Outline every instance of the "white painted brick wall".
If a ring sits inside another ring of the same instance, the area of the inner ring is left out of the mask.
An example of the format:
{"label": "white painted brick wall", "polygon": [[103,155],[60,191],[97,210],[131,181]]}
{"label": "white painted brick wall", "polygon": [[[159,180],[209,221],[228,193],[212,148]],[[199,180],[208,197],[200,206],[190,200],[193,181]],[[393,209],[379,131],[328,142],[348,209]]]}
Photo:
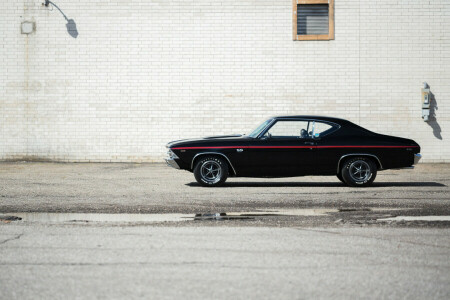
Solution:
{"label": "white painted brick wall", "polygon": [[[422,147],[425,162],[450,162],[450,0],[421,1],[411,0],[335,0],[335,23],[336,39],[332,41],[292,41],[292,0],[130,0],[53,0],[69,18],[76,22],[79,35],[75,40],[67,33],[65,19],[58,10],[41,6],[42,0],[19,0],[3,2],[0,14],[0,159],[33,158],[68,161],[160,161],[165,153],[165,144],[169,141],[182,138],[231,133],[246,133],[268,116],[284,114],[318,114],[347,118],[371,130],[415,139]],[[420,89],[423,81],[428,82],[439,106],[436,114],[442,140],[434,136],[432,127],[421,119]],[[20,23],[25,20],[36,21],[36,32],[27,36],[20,33]]]}

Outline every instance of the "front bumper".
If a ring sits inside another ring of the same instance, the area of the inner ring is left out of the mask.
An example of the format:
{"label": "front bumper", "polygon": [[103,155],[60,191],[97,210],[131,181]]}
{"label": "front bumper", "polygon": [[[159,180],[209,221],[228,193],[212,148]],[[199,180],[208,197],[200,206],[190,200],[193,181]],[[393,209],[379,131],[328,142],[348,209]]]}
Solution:
{"label": "front bumper", "polygon": [[422,157],[423,156],[419,153],[415,154],[414,155],[414,164],[417,164]]}
{"label": "front bumper", "polygon": [[170,158],[166,158],[165,160],[168,166],[172,167],[176,169],[180,169],[180,168],[176,161],[174,160],[176,159]]}
{"label": "front bumper", "polygon": [[168,149],[167,154],[167,158],[165,158],[165,160],[168,166],[172,167],[176,169],[180,169],[180,168],[179,164],[175,160],[180,158],[174,153],[170,147],[166,146]]}

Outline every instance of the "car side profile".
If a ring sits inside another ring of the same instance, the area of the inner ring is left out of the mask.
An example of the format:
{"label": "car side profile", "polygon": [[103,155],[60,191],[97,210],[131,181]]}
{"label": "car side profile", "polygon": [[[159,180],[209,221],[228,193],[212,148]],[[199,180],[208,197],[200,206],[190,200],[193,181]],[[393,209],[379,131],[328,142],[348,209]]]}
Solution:
{"label": "car side profile", "polygon": [[369,186],[374,180],[378,171],[390,169],[410,168],[420,160],[420,147],[414,140],[374,133],[347,120],[329,117],[309,116],[281,116],[268,119],[247,135],[233,135],[174,141],[167,144],[168,151],[167,164],[175,168],[193,172],[196,180],[200,185],[210,187],[222,185],[229,176],[238,177],[288,177],[312,175],[334,175],[347,185],[357,187]]}

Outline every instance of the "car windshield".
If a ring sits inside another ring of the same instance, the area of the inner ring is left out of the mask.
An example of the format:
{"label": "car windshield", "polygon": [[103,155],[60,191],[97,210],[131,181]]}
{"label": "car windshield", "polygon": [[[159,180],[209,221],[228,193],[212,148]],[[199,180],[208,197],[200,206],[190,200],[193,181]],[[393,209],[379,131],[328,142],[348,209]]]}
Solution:
{"label": "car windshield", "polygon": [[272,120],[273,119],[268,119],[270,120],[267,120],[261,124],[248,135],[249,137],[256,138],[259,134]]}

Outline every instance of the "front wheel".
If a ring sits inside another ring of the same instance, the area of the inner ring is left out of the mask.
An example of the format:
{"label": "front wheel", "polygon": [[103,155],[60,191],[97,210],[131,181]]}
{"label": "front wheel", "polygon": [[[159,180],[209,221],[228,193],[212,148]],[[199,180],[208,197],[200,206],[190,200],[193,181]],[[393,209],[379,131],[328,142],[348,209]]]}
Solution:
{"label": "front wheel", "polygon": [[199,158],[199,161],[195,165],[193,173],[197,182],[201,185],[207,187],[213,187],[222,185],[226,180],[228,176],[228,166],[226,162],[221,158],[212,156],[213,157],[207,157]]}
{"label": "front wheel", "polygon": [[357,187],[363,187],[371,185],[375,178],[377,173],[377,167],[375,163],[371,159],[364,157],[354,157],[346,160],[342,167],[341,171],[341,175],[345,183],[350,186]]}

